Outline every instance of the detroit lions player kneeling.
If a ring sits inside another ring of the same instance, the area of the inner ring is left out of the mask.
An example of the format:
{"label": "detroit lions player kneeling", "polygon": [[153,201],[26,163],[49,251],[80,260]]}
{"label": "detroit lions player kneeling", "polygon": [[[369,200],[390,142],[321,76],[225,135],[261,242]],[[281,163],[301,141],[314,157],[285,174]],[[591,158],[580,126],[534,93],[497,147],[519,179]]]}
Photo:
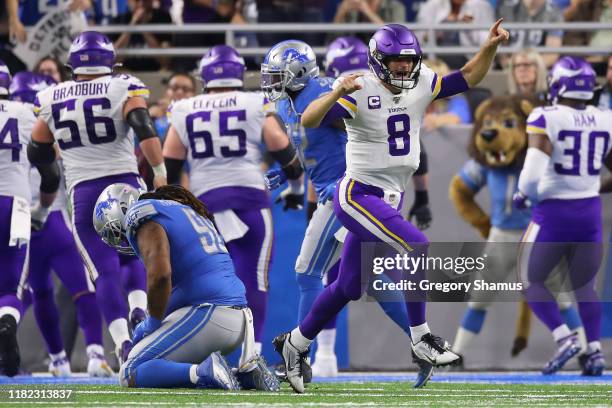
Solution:
{"label": "detroit lions player kneeling", "polygon": [[[278,380],[266,369],[264,360],[252,352],[254,346],[251,310],[246,307],[245,288],[236,275],[225,245],[214,225],[211,213],[193,194],[179,186],[165,186],[139,197],[139,191],[127,184],[118,183],[105,188],[94,207],[93,221],[97,232],[106,243],[123,253],[135,253],[141,258],[147,270],[149,316],[135,328],[133,341],[134,346],[120,370],[120,384],[131,387],[189,387],[227,389],[252,388],[269,391],[278,391]],[[220,353],[228,354],[245,342],[237,380]]]}

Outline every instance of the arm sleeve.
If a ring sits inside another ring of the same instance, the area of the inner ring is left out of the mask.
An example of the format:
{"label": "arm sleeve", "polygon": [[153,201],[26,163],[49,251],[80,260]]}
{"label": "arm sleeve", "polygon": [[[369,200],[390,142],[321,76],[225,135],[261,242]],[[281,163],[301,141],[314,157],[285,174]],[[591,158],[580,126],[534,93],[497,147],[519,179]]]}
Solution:
{"label": "arm sleeve", "polygon": [[437,74],[435,75],[431,85],[432,89],[433,98],[437,99],[449,97],[467,91],[469,87],[461,71],[456,71],[441,78],[439,78]]}
{"label": "arm sleeve", "polygon": [[466,185],[468,187],[475,192],[478,192],[486,183],[486,168],[477,162],[475,160],[471,159],[463,166],[459,172],[459,176]]}

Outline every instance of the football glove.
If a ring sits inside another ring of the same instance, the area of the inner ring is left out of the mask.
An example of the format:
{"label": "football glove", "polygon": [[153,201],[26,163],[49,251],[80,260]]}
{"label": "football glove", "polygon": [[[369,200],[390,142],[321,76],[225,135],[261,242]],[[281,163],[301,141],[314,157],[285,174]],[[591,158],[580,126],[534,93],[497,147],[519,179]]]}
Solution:
{"label": "football glove", "polygon": [[277,189],[287,181],[287,177],[285,173],[281,168],[275,168],[268,171],[264,176],[266,187],[270,192]]}
{"label": "football glove", "polygon": [[152,333],[156,330],[161,326],[161,321],[153,316],[148,316],[134,328],[132,344],[135,345],[141,340]]}
{"label": "football glove", "polygon": [[289,185],[286,189],[281,192],[275,201],[276,205],[277,203],[284,202],[283,211],[287,211],[289,209],[300,210],[303,208],[304,198],[304,188],[302,180],[289,180]]}
{"label": "football glove", "polygon": [[519,191],[517,191],[513,196],[513,206],[518,209],[524,210],[530,208],[532,204],[531,202],[526,195]]}
{"label": "football glove", "polygon": [[415,191],[415,199],[413,204],[409,212],[409,220],[411,223],[414,216],[416,226],[420,230],[424,230],[430,227],[432,219],[432,215],[431,211],[429,207],[428,198],[428,193],[425,189],[425,191]]}
{"label": "football glove", "polygon": [[332,183],[325,187],[325,188],[321,193],[319,197],[319,203],[324,203],[328,201],[329,200],[333,200],[336,188],[336,183]]}

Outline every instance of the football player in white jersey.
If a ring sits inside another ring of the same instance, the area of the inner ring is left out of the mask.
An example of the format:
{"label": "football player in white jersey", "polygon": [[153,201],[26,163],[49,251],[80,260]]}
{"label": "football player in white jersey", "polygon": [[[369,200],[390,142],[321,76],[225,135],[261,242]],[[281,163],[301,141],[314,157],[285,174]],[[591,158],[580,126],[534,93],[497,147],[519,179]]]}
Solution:
{"label": "football player in white jersey", "polygon": [[[400,252],[421,254],[426,251],[428,241],[424,234],[402,216],[399,210],[403,194],[410,178],[419,165],[420,146],[419,135],[423,116],[428,105],[436,98],[452,96],[478,84],[485,76],[494,58],[498,44],[510,37],[498,20],[491,29],[487,40],[480,50],[461,70],[440,78],[422,62],[422,53],[416,37],[412,31],[400,24],[389,24],[376,31],[369,43],[369,64],[372,72],[365,75],[353,74],[337,80],[333,91],[312,102],[303,113],[302,124],[306,127],[315,127],[334,118],[343,118],[347,129],[348,139],[346,150],[347,172],[339,183],[334,198],[334,212],[349,232],[345,239],[338,278],[320,294],[310,312],[299,326],[285,336],[282,351],[290,384],[296,392],[304,392],[302,369],[309,346],[328,320],[342,309],[349,301],[360,298],[364,289],[361,278],[361,243],[366,242],[385,242]],[[448,343],[431,334],[426,322],[423,294],[416,292],[406,299],[413,349],[417,356],[438,366],[454,363],[459,357],[450,350]],[[423,271],[416,271],[415,279],[419,279]]]}
{"label": "football player in white jersey", "polygon": [[269,197],[261,168],[262,159],[261,148],[262,140],[272,157],[278,161],[288,175],[295,194],[291,194],[295,199],[285,200],[296,204],[303,202],[303,186],[300,180],[302,169],[288,137],[273,115],[267,115],[265,109],[266,101],[263,94],[243,91],[244,60],[232,47],[221,45],[212,48],[201,60],[200,73],[205,89],[204,94],[179,101],[171,107],[170,126],[164,145],[164,154],[168,168],[170,183],[178,183],[184,160],[190,164],[189,183],[190,189],[214,214],[216,224],[225,242],[236,269],[237,275],[245,285],[247,301],[254,317],[256,352],[260,351],[267,304],[268,276],[273,246],[273,228]]}
{"label": "football player in white jersey", "polygon": [[[6,65],[0,60],[0,172],[2,176],[0,180],[0,264],[2,272],[0,274],[0,357],[4,375],[13,376],[18,372],[20,359],[16,336],[16,331],[22,312],[22,306],[18,292],[26,281],[28,275],[23,271],[27,252],[27,244],[30,239],[30,206],[31,192],[29,184],[29,172],[30,166],[27,160],[25,148],[30,141],[31,132],[36,120],[33,111],[20,102],[8,100],[11,77]],[[38,166],[41,173],[40,200],[45,205],[50,205],[60,182],[59,167],[55,164]]]}
{"label": "football player in white jersey", "polygon": [[[34,224],[29,246],[29,264],[28,283],[31,289],[23,294],[31,293],[34,315],[50,356],[49,370],[54,376],[65,377],[71,375],[70,363],[65,351],[60,331],[60,320],[58,308],[54,299],[54,287],[51,277],[52,268],[73,297],[77,312],[79,325],[82,329],[87,349],[88,362],[87,371],[90,376],[110,377],[113,373],[106,361],[102,344],[102,318],[95,297],[95,293],[75,244],[74,239],[65,220],[67,201],[64,183],[60,183],[58,194],[51,208],[49,216],[43,227]],[[33,111],[36,93],[57,83],[50,76],[23,71],[13,77],[9,90],[11,100],[21,102]],[[30,183],[34,213],[39,206],[37,189],[41,182],[38,172],[33,169],[30,172]],[[27,300],[22,297],[24,314],[28,305]]]}
{"label": "football player in white jersey", "polygon": [[[605,164],[612,171],[612,141],[609,136],[612,125],[612,111],[585,105],[593,96],[596,78],[593,68],[583,58],[563,57],[552,67],[548,77],[549,97],[554,105],[535,109],[528,118],[529,146],[514,201],[520,209],[534,202],[531,221],[523,237],[522,251],[519,260],[521,279],[524,283],[526,297],[532,310],[549,329],[558,345],[558,351],[542,370],[543,374],[551,374],[561,369],[566,362],[581,351],[583,352],[579,359],[583,376],[602,376],[605,364],[600,344],[602,309],[594,284],[602,259],[602,207],[599,195],[601,166]],[[563,320],[553,294],[546,284],[549,275],[563,257],[568,263],[566,280],[571,284],[583,324],[587,341],[587,349],[581,350],[577,334],[571,332]]]}
{"label": "football player in white jersey", "polygon": [[[36,100],[39,116],[32,134],[32,142],[28,147],[28,157],[33,164],[54,162],[53,142],[57,141],[62,157],[68,191],[72,208],[73,232],[77,246],[90,275],[96,286],[96,296],[114,342],[120,361],[126,356],[131,348],[127,319],[127,308],[120,282],[120,267],[119,254],[101,241],[93,226],[92,217],[93,208],[100,193],[109,185],[115,183],[126,183],[140,189],[142,183],[138,175],[133,139],[127,136],[130,126],[140,141],[140,146],[155,174],[154,185],[159,186],[166,183],[166,172],[160,142],[149,114],[144,97],[148,96],[148,89],[140,80],[129,75],[113,75],[115,56],[113,45],[106,36],[94,31],[88,31],[80,34],[74,41],[70,49],[68,65],[74,75],[74,80],[64,82],[40,92]],[[44,222],[46,214],[41,210],[38,220]]]}

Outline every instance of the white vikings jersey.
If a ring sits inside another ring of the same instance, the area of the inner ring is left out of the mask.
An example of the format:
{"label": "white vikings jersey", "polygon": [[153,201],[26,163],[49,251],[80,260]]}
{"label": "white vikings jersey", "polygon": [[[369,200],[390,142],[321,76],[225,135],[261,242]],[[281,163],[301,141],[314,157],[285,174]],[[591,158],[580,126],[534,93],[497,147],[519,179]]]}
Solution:
{"label": "white vikings jersey", "polygon": [[554,199],[576,199],[594,197],[599,194],[600,182],[600,172],[603,161],[612,148],[612,142],[610,135],[612,128],[612,111],[589,106],[583,110],[578,110],[564,105],[556,105],[548,107],[538,107],[528,116],[527,129],[528,133],[547,135],[553,146],[551,158],[545,173],[538,185],[538,200]]}
{"label": "white vikings jersey", "polygon": [[234,186],[249,187],[265,190],[265,186],[261,164],[262,129],[265,116],[263,93],[233,91],[224,93],[204,94],[179,101],[171,107],[170,121],[187,150],[187,158],[190,168],[190,188],[197,197],[215,188]]}
{"label": "white vikings jersey", "polygon": [[39,92],[37,96],[39,115],[48,125],[61,149],[68,191],[80,182],[118,174],[129,173],[138,174],[133,138],[128,135],[129,126],[123,117],[123,105],[130,96],[148,96],[149,92],[145,85],[138,79],[129,75],[107,75],[88,81],[72,81],[64,82]]}
{"label": "white vikings jersey", "polygon": [[[339,99],[338,103],[350,114],[351,118],[345,119],[348,141],[346,148],[347,176],[363,183],[394,191],[404,191],[411,176],[418,169],[420,158],[420,145],[419,136],[423,116],[427,107],[438,94],[441,86],[441,78],[423,63],[417,85],[414,89],[404,90],[398,94],[394,94],[386,88],[380,80],[371,72],[356,80],[362,85],[361,89]],[[338,85],[342,77],[334,82],[334,88]]]}
{"label": "white vikings jersey", "polygon": [[2,100],[0,106],[0,195],[7,196],[18,196],[30,201],[31,194],[29,182],[29,174],[30,164],[27,158],[27,146],[31,139],[31,134],[36,118],[33,112],[32,105],[12,101]]}

